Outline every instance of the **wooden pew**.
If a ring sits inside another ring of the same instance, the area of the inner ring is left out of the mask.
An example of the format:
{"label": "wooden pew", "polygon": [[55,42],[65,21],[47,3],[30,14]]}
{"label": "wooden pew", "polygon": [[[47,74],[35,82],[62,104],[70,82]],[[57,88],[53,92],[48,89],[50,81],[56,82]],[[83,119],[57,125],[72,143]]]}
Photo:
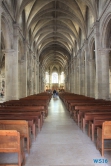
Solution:
{"label": "wooden pew", "polygon": [[[0,153],[18,153],[18,164],[16,165],[21,166],[23,164],[25,164],[25,156],[21,142],[22,142],[22,138],[20,137],[20,133],[18,131],[12,130],[0,130]],[[0,163],[0,165],[7,165],[5,164],[4,164]]]}
{"label": "wooden pew", "polygon": [[[32,132],[34,140],[36,139],[36,132],[35,121],[35,117],[31,116],[30,117],[28,116],[24,116],[26,117],[22,116],[8,115],[9,114],[5,115],[4,114],[2,115],[1,113],[0,118],[0,120],[26,120],[28,123],[29,128],[33,131]],[[31,138],[30,139],[31,141]]]}
{"label": "wooden pew", "polygon": [[41,125],[39,124],[40,122],[40,120],[38,124],[38,115],[34,114],[36,115],[31,115],[33,114],[29,115],[31,114],[26,115],[28,114],[25,115],[24,113],[10,112],[12,113],[6,112],[4,113],[0,113],[0,119],[9,120],[7,119],[12,120],[12,119],[15,120],[24,120],[28,121],[29,127],[31,128],[33,135],[35,141],[36,135],[36,126],[40,125],[39,126],[39,128],[38,126],[39,130],[40,132]]}
{"label": "wooden pew", "polygon": [[91,110],[94,111],[92,110],[105,109],[111,109],[111,105],[92,105],[88,106],[87,105],[83,106],[75,106],[75,110],[78,110],[76,111],[81,110],[89,110],[87,111]]}
{"label": "wooden pew", "polygon": [[[13,117],[13,119],[26,120],[30,123],[30,127],[32,128],[33,135],[34,137],[34,141],[36,137],[36,130],[35,125],[37,125],[39,130],[40,131],[42,127],[43,122],[43,118],[42,111],[38,110],[37,109],[39,108],[37,106],[31,107],[27,106],[29,107],[13,106],[14,107],[10,106],[12,107],[0,107],[0,115],[2,115],[2,117],[0,117],[0,119],[3,119],[4,116],[4,120],[8,119],[12,119]],[[40,109],[42,107],[40,106],[39,106]],[[6,115],[7,113],[8,117]],[[17,118],[16,116],[17,113]]]}
{"label": "wooden pew", "polygon": [[92,140],[94,143],[94,135],[95,131],[97,128],[98,127],[102,126],[102,123],[107,120],[107,121],[111,121],[111,116],[107,115],[103,115],[103,117],[101,114],[100,116],[94,117],[92,121],[89,121],[88,134],[89,138],[90,136]]}
{"label": "wooden pew", "polygon": [[102,128],[98,127],[97,130],[97,148],[101,153],[102,157],[104,157],[104,151],[106,150],[110,151],[108,150],[111,150],[111,148],[105,148],[104,143],[105,140],[107,140],[111,139],[111,121],[105,121],[104,123],[103,121]]}
{"label": "wooden pew", "polygon": [[81,99],[78,99],[74,100],[69,100],[67,101],[68,105],[68,109],[74,108],[74,106],[80,106],[78,105],[84,106],[84,104],[87,105],[87,104],[91,104],[96,103],[94,104],[98,103],[102,103],[100,104],[106,103],[107,104],[111,104],[111,101],[107,101],[103,100],[105,101],[101,100],[97,100],[93,99],[92,101],[92,99],[88,100],[90,99],[86,100],[88,99],[83,99],[79,100]]}
{"label": "wooden pew", "polygon": [[29,154],[30,152],[30,135],[28,126],[28,122],[24,120],[0,120],[0,130],[18,130],[16,131],[20,132],[20,136],[24,138],[25,139],[26,137],[27,141],[27,150]]}
{"label": "wooden pew", "polygon": [[[95,106],[91,105],[93,106],[75,106],[75,109],[77,109],[76,112],[76,114],[74,114],[74,120],[77,121],[79,127],[79,123],[81,118],[84,114],[86,112],[88,112],[93,111],[91,112],[96,111],[110,111],[111,110],[111,106],[105,106],[101,105]],[[77,114],[77,118],[76,116]]]}
{"label": "wooden pew", "polygon": [[22,101],[12,101],[4,103],[1,104],[1,108],[2,107],[8,106],[6,107],[11,106],[22,106],[26,107],[24,106],[29,107],[35,107],[35,105],[38,111],[38,109],[42,110],[42,111],[46,117],[48,114],[48,103],[43,101],[38,101],[38,102],[35,100],[30,100],[30,103],[29,100],[24,100]]}
{"label": "wooden pew", "polygon": [[98,101],[99,102],[95,101],[83,101],[85,102],[81,101],[83,102],[79,101],[74,103],[72,101],[69,105],[69,108],[68,108],[71,116],[72,115],[74,114],[75,116],[77,109],[76,105],[77,106],[83,106],[81,107],[85,106],[83,107],[88,106],[111,106],[111,102],[105,102],[107,101],[102,102]]}
{"label": "wooden pew", "polygon": [[43,113],[42,115],[43,109],[38,109],[42,107],[41,105],[39,108],[36,106],[31,107],[33,106],[25,106],[27,107],[23,106],[10,106],[8,107],[0,107],[0,113],[3,114],[4,113],[5,115],[5,112],[10,112],[15,113],[13,112],[18,113],[24,113],[24,116],[31,114],[29,115],[32,116],[30,115],[34,116],[34,115],[38,116],[38,125],[40,131],[43,123]]}
{"label": "wooden pew", "polygon": [[107,115],[111,116],[111,111],[101,112],[96,112],[98,111],[94,112],[85,112],[82,120],[82,130],[85,131],[85,126],[87,121],[88,122],[92,120],[93,120],[94,117],[98,117],[99,115],[99,118],[102,114],[102,116]]}
{"label": "wooden pew", "polygon": [[[90,112],[88,113],[93,112],[91,113],[96,112],[103,112],[107,111],[110,112],[110,109],[101,109],[95,110],[96,109],[92,110],[88,110],[90,111],[86,110],[79,110],[77,113],[77,121],[78,127],[80,122],[81,122],[81,127],[80,125],[81,129],[83,124],[82,121],[82,120],[84,116],[84,114]],[[75,118],[74,120],[76,121]]]}

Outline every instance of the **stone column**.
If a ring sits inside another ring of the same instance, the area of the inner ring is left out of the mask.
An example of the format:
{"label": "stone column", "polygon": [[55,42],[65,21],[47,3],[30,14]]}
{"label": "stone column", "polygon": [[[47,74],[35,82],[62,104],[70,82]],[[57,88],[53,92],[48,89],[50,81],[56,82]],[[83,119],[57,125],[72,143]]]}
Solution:
{"label": "stone column", "polygon": [[96,75],[95,90],[95,98],[97,99],[101,99],[102,97],[102,83],[101,85],[102,80],[102,76],[101,63],[101,57],[99,49],[100,49],[100,39],[99,28],[99,24],[98,21],[95,25],[94,34],[95,32],[95,49],[96,63]]}
{"label": "stone column", "polygon": [[12,88],[13,86],[12,93],[12,98],[16,100],[17,98],[18,100],[18,44],[19,32],[19,28],[17,24],[14,24],[14,30],[13,43],[14,53],[12,61],[12,65],[11,63],[10,65],[12,69],[13,76],[12,77]]}
{"label": "stone column", "polygon": [[43,73],[43,67],[42,65],[42,70],[41,75],[42,73],[41,78],[41,92],[43,92],[44,83],[43,78],[44,80]]}
{"label": "stone column", "polygon": [[39,76],[39,93],[41,93],[41,73]]}
{"label": "stone column", "polygon": [[89,67],[88,58],[86,56],[85,65],[85,94],[83,95],[87,96],[90,96],[90,76]]}
{"label": "stone column", "polygon": [[74,61],[72,61],[72,93],[74,93]]}
{"label": "stone column", "polygon": [[33,55],[33,68],[32,72],[33,76],[32,80],[33,82],[33,94],[37,94],[37,72],[36,59],[34,52]]}
{"label": "stone column", "polygon": [[30,54],[28,50],[27,55],[27,85],[28,83],[27,90],[27,95],[29,96],[31,93],[31,66],[30,62],[31,62],[30,58]]}
{"label": "stone column", "polygon": [[73,70],[72,67],[72,63],[71,61],[70,73],[70,91],[72,94],[73,84],[73,72],[72,74]]}
{"label": "stone column", "polygon": [[78,72],[78,94],[81,94],[82,92],[82,85],[83,87],[82,83],[83,85],[82,80],[83,82],[82,77],[82,64],[81,60],[82,62],[81,56],[81,52],[79,52],[78,59],[78,67],[77,72],[78,70],[77,74]]}
{"label": "stone column", "polygon": [[74,72],[73,70],[74,82],[74,88],[73,93],[76,93],[76,57],[74,57],[73,64],[73,68]]}
{"label": "stone column", "polygon": [[41,94],[42,90],[42,66],[39,66],[39,72],[40,70],[39,75],[39,91]]}
{"label": "stone column", "polygon": [[34,54],[31,50],[30,53],[30,75],[31,85],[30,94],[33,95],[34,93],[34,78],[35,74],[33,73],[35,73],[34,66],[35,68],[34,63]]}
{"label": "stone column", "polygon": [[31,66],[30,61],[31,63],[30,57],[30,53],[28,56],[28,66],[27,70],[28,78],[27,76],[28,82],[28,95],[31,95]]}
{"label": "stone column", "polygon": [[68,70],[68,76],[67,74],[68,78],[68,84],[67,89],[68,87],[68,92],[71,92],[71,63],[69,63]]}
{"label": "stone column", "polygon": [[84,81],[85,73],[85,68],[84,63],[85,62],[81,63],[80,68],[80,93],[78,94],[82,95],[86,95],[84,94],[85,92],[85,79]]}
{"label": "stone column", "polygon": [[37,80],[37,95],[39,92],[39,63],[38,59],[36,63],[37,67],[36,72],[37,76],[36,74],[37,78],[36,77]]}
{"label": "stone column", "polygon": [[37,67],[36,58],[34,58],[34,94],[37,94]]}
{"label": "stone column", "polygon": [[76,64],[77,62],[76,67],[76,93],[79,94],[80,94],[80,57],[78,55],[77,60]]}
{"label": "stone column", "polygon": [[[0,74],[0,91],[2,88],[2,74]],[[5,89],[4,88],[4,90],[5,90]]]}
{"label": "stone column", "polygon": [[75,66],[73,69],[73,82],[74,84],[73,89],[73,93],[76,93],[76,91],[75,88],[76,90],[75,85],[75,79],[76,81],[75,76]]}
{"label": "stone column", "polygon": [[44,81],[45,78],[44,73],[45,73],[44,70],[44,66],[42,66],[42,89],[41,89],[43,93],[44,91],[45,83],[45,79]]}
{"label": "stone column", "polygon": [[[1,19],[2,9],[1,5],[2,1],[0,1],[0,65],[2,62],[2,56],[1,43]],[[2,87],[2,74],[0,72],[0,90]],[[4,90],[5,92],[5,89]]]}
{"label": "stone column", "polygon": [[76,94],[79,94],[79,67],[77,65],[76,70]]}
{"label": "stone column", "polygon": [[32,70],[31,68],[32,72],[32,94],[34,94],[34,79],[35,73],[34,66],[35,68],[34,64],[34,60],[33,53],[32,54]]}
{"label": "stone column", "polygon": [[109,51],[111,50],[107,49],[102,49],[101,52],[102,68],[102,98],[105,99],[109,99]]}
{"label": "stone column", "polygon": [[65,71],[65,88],[67,92],[69,91],[68,84],[68,78],[69,80],[68,75],[68,65]]}
{"label": "stone column", "polygon": [[87,96],[90,96],[90,78],[89,65],[88,61],[89,59],[89,54],[88,43],[86,40],[85,45],[85,79],[84,77],[85,81],[85,94],[83,95]]}
{"label": "stone column", "polygon": [[2,55],[1,46],[1,15],[3,11],[2,6],[1,8],[2,4],[1,5],[2,1],[0,1],[0,64],[1,62]]}
{"label": "stone column", "polygon": [[19,60],[19,80],[18,78],[19,82],[18,85],[19,89],[18,87],[19,98],[26,97],[27,95],[27,70],[26,61],[22,59],[23,60]]}
{"label": "stone column", "polygon": [[93,59],[89,59],[89,63],[90,77],[90,95],[88,96],[92,97],[95,97],[95,60]]}
{"label": "stone column", "polygon": [[75,61],[74,74],[74,81],[75,89],[74,87],[75,91],[74,93],[77,94],[77,69],[78,71],[77,64],[77,58],[76,56]]}
{"label": "stone column", "polygon": [[27,95],[27,46],[25,40],[23,44],[24,44],[24,56],[23,54],[20,64],[21,62],[21,74],[20,72],[21,78],[21,94],[22,96],[20,97],[26,97]]}
{"label": "stone column", "polygon": [[[13,73],[15,75],[13,72],[13,66],[12,68],[13,64],[13,58],[15,55],[14,54],[14,50],[4,50],[5,56],[5,99],[6,101],[14,99],[14,93],[15,87],[13,87],[15,79],[14,81],[13,79]],[[18,90],[18,87],[17,88]]]}

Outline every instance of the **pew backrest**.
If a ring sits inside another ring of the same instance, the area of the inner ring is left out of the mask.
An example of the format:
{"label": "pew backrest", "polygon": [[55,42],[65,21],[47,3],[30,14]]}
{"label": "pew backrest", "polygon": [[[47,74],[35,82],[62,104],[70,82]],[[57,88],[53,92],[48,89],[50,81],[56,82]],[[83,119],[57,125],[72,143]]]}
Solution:
{"label": "pew backrest", "polygon": [[105,121],[104,123],[103,121],[102,128],[102,137],[105,139],[111,139],[111,121]]}

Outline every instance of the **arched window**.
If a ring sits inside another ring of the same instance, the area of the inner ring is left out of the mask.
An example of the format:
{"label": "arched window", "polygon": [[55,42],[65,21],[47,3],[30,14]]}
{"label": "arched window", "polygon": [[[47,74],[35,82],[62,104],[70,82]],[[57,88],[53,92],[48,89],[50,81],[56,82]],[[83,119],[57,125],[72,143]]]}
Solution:
{"label": "arched window", "polygon": [[52,83],[58,83],[58,73],[54,72],[53,74],[52,72]]}

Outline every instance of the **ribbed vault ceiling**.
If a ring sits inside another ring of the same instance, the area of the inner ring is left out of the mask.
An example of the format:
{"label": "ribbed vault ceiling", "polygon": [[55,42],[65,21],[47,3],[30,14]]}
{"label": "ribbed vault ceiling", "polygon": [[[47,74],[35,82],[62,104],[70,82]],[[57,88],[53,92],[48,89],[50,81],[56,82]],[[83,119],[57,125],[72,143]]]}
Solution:
{"label": "ribbed vault ceiling", "polygon": [[[72,55],[73,50],[76,42],[79,48],[80,39],[79,32],[81,29],[84,40],[87,36],[86,19],[86,12],[87,8],[90,10],[94,19],[96,18],[96,11],[95,0],[19,0],[18,4],[19,8],[18,13],[15,18],[19,20],[20,16],[23,11],[25,12],[27,26],[27,30],[30,31],[31,35],[32,42],[35,41],[36,46],[38,50],[38,53],[40,57],[40,60],[45,66],[47,68],[52,65],[57,64],[61,67],[64,68],[67,63],[71,57]],[[8,1],[10,5],[10,0],[8,0]],[[14,0],[12,1],[15,2]]]}

